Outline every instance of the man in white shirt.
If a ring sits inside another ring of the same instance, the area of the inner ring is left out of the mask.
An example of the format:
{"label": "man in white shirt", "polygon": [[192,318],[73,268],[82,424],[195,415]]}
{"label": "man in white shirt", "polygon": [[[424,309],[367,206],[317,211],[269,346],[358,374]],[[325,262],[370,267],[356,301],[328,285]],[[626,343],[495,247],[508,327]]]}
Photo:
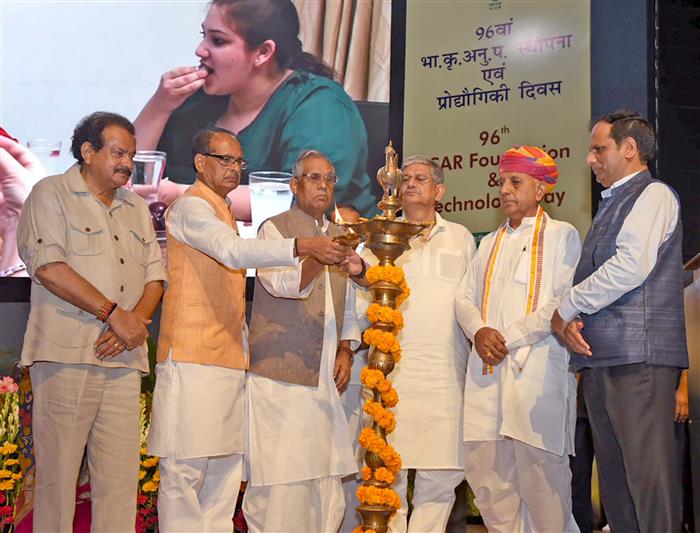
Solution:
{"label": "man in white shirt", "polygon": [[464,398],[465,473],[488,531],[508,533],[527,531],[556,532],[579,532],[571,512],[571,475],[568,455],[573,453],[573,434],[575,426],[575,377],[568,369],[569,352],[550,331],[549,319],[564,293],[569,289],[580,251],[580,239],[573,225],[550,218],[539,205],[547,190],[556,184],[558,173],[555,161],[540,148],[521,146],[505,151],[499,162],[501,207],[508,217],[499,229],[482,239],[478,253],[460,287],[456,301],[457,316],[464,331],[474,343],[468,365]]}
{"label": "man in white shirt", "polygon": [[158,502],[159,527],[162,532],[181,531],[231,532],[232,517],[241,482],[244,450],[244,388],[247,359],[247,329],[245,323],[245,268],[298,264],[297,255],[309,255],[321,263],[335,263],[345,258],[347,250],[325,236],[274,241],[244,240],[239,237],[227,194],[238,186],[242,171],[247,165],[237,138],[227,129],[214,128],[197,133],[193,141],[194,163],[198,180],[168,210],[167,223],[169,285],[165,294],[158,347],[157,377],[148,447],[151,454],[161,457]]}
{"label": "man in white shirt", "polygon": [[[402,469],[397,475],[394,488],[401,498],[402,506],[390,521],[390,532],[444,532],[455,497],[454,489],[463,479],[464,459],[461,440],[462,404],[468,344],[455,316],[454,299],[457,288],[476,252],[475,239],[464,226],[444,220],[435,210],[435,203],[445,195],[444,173],[438,164],[426,156],[416,155],[405,158],[402,168],[403,179],[399,194],[405,220],[432,224],[429,228],[410,242],[411,247],[395,263],[404,270],[411,295],[401,307],[405,325],[397,337],[401,345],[401,360],[390,376],[400,399],[395,409],[396,429],[386,438],[402,457]],[[407,469],[416,469],[411,519],[407,521]],[[375,265],[377,260],[368,251],[363,256]]]}
{"label": "man in white shirt", "polygon": [[[341,266],[327,267],[310,257],[291,267],[258,269],[251,324],[251,361],[246,388],[248,432],[248,455],[251,475],[244,499],[243,508],[250,531],[316,533],[336,532],[340,525],[345,508],[340,478],[357,471],[345,415],[339,393],[348,383],[352,361],[352,351],[359,343],[360,334],[355,313],[354,291],[346,273],[363,275],[366,267],[355,254]],[[270,243],[294,236],[337,235],[342,232],[323,215],[331,204],[337,177],[332,163],[320,152],[308,150],[301,153],[294,164],[291,187],[296,199],[295,207],[262,223],[258,236]]]}
{"label": "man in white shirt", "polygon": [[552,318],[552,328],[573,351],[572,366],[582,374],[583,388],[599,468],[602,500],[612,531],[679,531],[681,526],[681,485],[678,472],[673,423],[676,390],[681,370],[688,366],[684,313],[682,267],[682,240],[678,196],[665,184],[651,178],[647,165],[656,155],[655,135],[649,123],[638,114],[622,111],[605,115],[593,126],[587,162],[604,189],[598,211],[584,242],[572,289],[568,291]]}

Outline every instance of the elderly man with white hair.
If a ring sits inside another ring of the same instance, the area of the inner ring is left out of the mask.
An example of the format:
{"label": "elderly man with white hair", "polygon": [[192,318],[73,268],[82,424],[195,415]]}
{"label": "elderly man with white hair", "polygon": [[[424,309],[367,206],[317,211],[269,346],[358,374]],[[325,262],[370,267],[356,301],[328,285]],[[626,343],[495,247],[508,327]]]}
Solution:
{"label": "elderly man with white hair", "polygon": [[465,473],[486,526],[490,532],[515,533],[525,531],[552,532],[579,532],[571,512],[571,474],[568,455],[573,453],[573,433],[575,425],[575,378],[569,367],[569,354],[566,347],[555,338],[550,328],[550,317],[570,287],[580,252],[580,239],[573,225],[549,217],[539,205],[544,196],[557,183],[558,171],[554,160],[538,147],[518,146],[508,150],[501,156],[499,166],[501,207],[507,218],[498,229],[485,237],[456,297],[457,317],[466,334],[474,343],[467,369],[464,407]]}
{"label": "elderly man with white hair", "polygon": [[[347,256],[339,265],[325,266],[312,257],[304,257],[299,264],[289,267],[258,269],[254,295],[251,329],[251,355],[246,394],[247,402],[248,450],[251,474],[243,505],[250,532],[276,532],[323,533],[337,531],[346,508],[340,478],[357,471],[346,419],[339,393],[349,382],[353,350],[359,343],[353,286],[348,281],[348,274],[363,277],[367,267],[351,249],[347,249]],[[292,208],[267,220],[260,226],[259,237],[272,243],[281,239],[339,235],[343,231],[324,216],[333,201],[334,189],[338,179],[332,162],[320,151],[304,150],[293,165],[293,176],[290,185],[297,202]]]}

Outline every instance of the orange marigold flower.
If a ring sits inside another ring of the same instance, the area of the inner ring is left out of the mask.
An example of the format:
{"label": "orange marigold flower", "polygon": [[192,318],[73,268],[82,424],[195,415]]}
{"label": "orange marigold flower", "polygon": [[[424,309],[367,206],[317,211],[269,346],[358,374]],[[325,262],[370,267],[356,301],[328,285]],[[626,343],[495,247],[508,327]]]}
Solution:
{"label": "orange marigold flower", "polygon": [[358,489],[356,494],[360,502],[370,505],[387,505],[399,509],[401,506],[401,502],[397,493],[391,489],[387,488],[380,488],[362,485]]}
{"label": "orange marigold flower", "polygon": [[392,385],[392,381],[385,379],[380,380],[382,381],[377,382],[376,387],[379,392],[385,392],[391,389]]}
{"label": "orange marigold flower", "polygon": [[380,458],[386,467],[392,472],[396,474],[401,468],[402,463],[400,455],[389,445],[386,445],[379,454]]}
{"label": "orange marigold flower", "polygon": [[384,378],[384,374],[380,370],[372,369],[366,367],[361,370],[361,382],[369,388],[375,388]]}
{"label": "orange marigold flower", "polygon": [[376,265],[371,267],[367,270],[366,277],[369,283],[372,284],[378,281],[384,281],[400,285],[405,279],[403,270],[399,267],[392,265],[386,265],[384,266]]}
{"label": "orange marigold flower", "polygon": [[361,432],[358,441],[361,446],[370,452],[379,454],[388,446],[384,440],[377,436],[371,428],[364,428]]}
{"label": "orange marigold flower", "polygon": [[372,475],[372,470],[368,466],[364,466],[361,471],[361,473],[362,479],[366,481],[370,479]]}
{"label": "orange marigold flower", "polygon": [[380,481],[385,482],[389,484],[393,483],[395,476],[392,472],[385,467],[380,467],[375,471],[374,476],[376,480]]}
{"label": "orange marigold flower", "polygon": [[395,429],[396,423],[394,414],[386,409],[379,403],[369,399],[364,405],[363,410],[372,417],[377,424],[388,432],[392,432]]}
{"label": "orange marigold flower", "polygon": [[368,328],[363,334],[363,339],[366,343],[377,347],[381,351],[387,353],[396,353],[400,352],[400,345],[393,333],[383,331],[373,328]]}
{"label": "orange marigold flower", "polygon": [[387,407],[395,407],[398,403],[399,399],[396,390],[391,388],[387,391],[381,393],[381,397],[383,401]]}

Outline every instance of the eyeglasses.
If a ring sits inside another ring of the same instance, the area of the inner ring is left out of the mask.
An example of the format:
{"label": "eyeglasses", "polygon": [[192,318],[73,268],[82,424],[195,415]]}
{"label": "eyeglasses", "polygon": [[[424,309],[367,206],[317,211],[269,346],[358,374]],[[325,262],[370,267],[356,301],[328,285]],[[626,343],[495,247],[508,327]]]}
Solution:
{"label": "eyeglasses", "polygon": [[403,184],[407,184],[412,178],[416,183],[420,185],[424,185],[432,181],[432,177],[421,174],[410,175],[408,174],[404,174],[402,180]]}
{"label": "eyeglasses", "polygon": [[339,179],[337,175],[333,174],[327,174],[323,175],[316,173],[304,173],[299,176],[309,183],[316,185],[318,185],[321,181],[322,178],[327,185],[336,185]]}
{"label": "eyeglasses", "polygon": [[236,164],[240,165],[241,169],[246,169],[248,166],[248,161],[244,159],[226,155],[215,154],[209,153],[204,153],[203,155],[215,158],[222,167],[227,169],[232,167]]}

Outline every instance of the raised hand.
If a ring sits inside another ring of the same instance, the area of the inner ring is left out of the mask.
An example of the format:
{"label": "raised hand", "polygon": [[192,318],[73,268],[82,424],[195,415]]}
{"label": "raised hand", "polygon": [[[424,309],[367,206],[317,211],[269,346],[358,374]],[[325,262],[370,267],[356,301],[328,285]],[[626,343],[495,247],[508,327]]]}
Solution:
{"label": "raised hand", "polygon": [[319,237],[301,238],[297,239],[297,249],[299,257],[311,257],[320,263],[326,265],[334,265],[340,263],[346,258],[349,248],[337,242],[331,236],[317,236]]}
{"label": "raised hand", "polygon": [[150,101],[163,112],[171,113],[181,105],[190,96],[203,86],[208,75],[206,70],[202,68],[192,67],[178,67],[167,72],[162,75],[159,85],[155,93]]}

